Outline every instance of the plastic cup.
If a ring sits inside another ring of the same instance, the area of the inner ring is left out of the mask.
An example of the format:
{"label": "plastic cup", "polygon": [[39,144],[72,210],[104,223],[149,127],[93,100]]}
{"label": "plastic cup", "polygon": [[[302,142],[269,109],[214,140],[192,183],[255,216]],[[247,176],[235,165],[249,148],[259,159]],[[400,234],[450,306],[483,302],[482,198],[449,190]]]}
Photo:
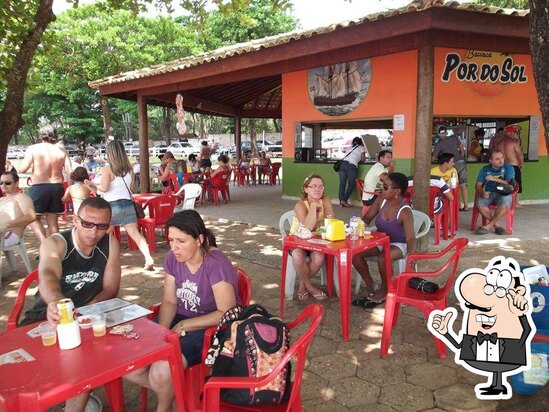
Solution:
{"label": "plastic cup", "polygon": [[94,315],[91,317],[94,336],[99,337],[104,336],[106,333],[106,314],[97,314],[99,315]]}
{"label": "plastic cup", "polygon": [[364,239],[368,240],[369,239],[373,236],[371,236],[371,232],[372,231],[364,229],[363,235]]}
{"label": "plastic cup", "polygon": [[50,346],[55,345],[57,341],[56,330],[55,326],[54,326],[48,322],[44,322],[39,325],[40,337],[41,335],[43,345],[46,346]]}

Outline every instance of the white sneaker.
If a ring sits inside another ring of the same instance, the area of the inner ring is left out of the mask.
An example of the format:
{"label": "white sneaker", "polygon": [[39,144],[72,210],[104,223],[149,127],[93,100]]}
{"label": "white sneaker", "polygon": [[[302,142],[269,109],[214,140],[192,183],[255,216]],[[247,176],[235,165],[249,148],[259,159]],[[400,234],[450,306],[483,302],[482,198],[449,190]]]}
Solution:
{"label": "white sneaker", "polygon": [[99,398],[92,393],[90,393],[90,396],[88,401],[85,407],[84,412],[101,412],[102,410],[102,404]]}

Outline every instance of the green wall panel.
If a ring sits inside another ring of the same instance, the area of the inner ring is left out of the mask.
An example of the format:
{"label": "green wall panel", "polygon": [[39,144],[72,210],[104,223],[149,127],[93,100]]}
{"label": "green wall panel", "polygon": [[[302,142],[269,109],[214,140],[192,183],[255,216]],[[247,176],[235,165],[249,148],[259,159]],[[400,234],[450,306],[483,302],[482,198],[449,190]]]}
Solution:
{"label": "green wall panel", "polygon": [[[319,174],[324,180],[326,188],[325,190],[329,197],[337,200],[338,196],[339,176],[333,169],[333,164],[311,163],[295,163],[293,159],[287,158],[283,158],[283,194],[289,196],[299,196],[303,180],[310,174]],[[521,196],[521,200],[532,200],[549,199],[549,160],[547,156],[541,156],[539,161],[525,162],[522,172],[523,178],[523,192]],[[474,199],[474,187],[479,170],[485,164],[468,163],[467,167],[467,171],[469,186],[469,203]],[[396,171],[408,175],[412,174],[413,166],[413,159],[395,159],[395,167]],[[359,179],[363,177],[372,165],[360,165],[358,175]],[[358,196],[355,190],[351,200],[358,200]]]}

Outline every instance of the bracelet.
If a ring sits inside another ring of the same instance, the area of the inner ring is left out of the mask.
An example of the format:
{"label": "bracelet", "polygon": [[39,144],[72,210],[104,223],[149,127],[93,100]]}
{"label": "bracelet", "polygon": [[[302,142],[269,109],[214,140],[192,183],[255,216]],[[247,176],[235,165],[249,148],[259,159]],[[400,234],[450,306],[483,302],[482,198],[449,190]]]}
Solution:
{"label": "bracelet", "polygon": [[181,321],[180,324],[180,336],[184,336],[186,335],[186,331],[183,328],[183,321]]}

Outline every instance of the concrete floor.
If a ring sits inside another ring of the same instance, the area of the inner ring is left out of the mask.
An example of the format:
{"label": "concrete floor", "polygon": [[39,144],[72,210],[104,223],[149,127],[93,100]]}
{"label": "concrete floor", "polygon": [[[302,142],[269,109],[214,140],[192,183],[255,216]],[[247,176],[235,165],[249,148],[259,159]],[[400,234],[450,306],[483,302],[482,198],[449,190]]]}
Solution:
{"label": "concrete floor", "polygon": [[[485,380],[456,365],[450,353],[446,359],[441,360],[437,357],[433,341],[426,328],[423,314],[410,307],[403,308],[397,326],[393,330],[389,357],[383,359],[378,356],[384,310],[382,305],[367,311],[351,307],[350,341],[341,341],[339,309],[337,297],[322,302],[326,310],[325,318],[311,348],[302,388],[303,406],[305,411],[417,411],[421,410],[476,411],[487,411],[499,408],[519,410],[523,397],[516,395],[509,401],[494,402],[477,400],[473,389],[475,384]],[[252,301],[262,304],[274,313],[278,312],[281,242],[277,223],[282,213],[293,208],[295,201],[282,199],[280,186],[235,187],[231,185],[231,202],[218,207],[210,204],[200,206],[196,209],[205,217],[207,225],[214,230],[220,249],[226,252],[235,264],[245,270],[252,278]],[[499,236],[492,234],[477,236],[468,230],[471,212],[461,214],[459,236],[468,237],[471,242],[461,258],[458,272],[473,267],[484,267],[492,257],[500,254],[515,258],[522,264],[548,263],[549,237],[546,232],[549,222],[548,205],[526,205],[516,212],[515,230],[512,236]],[[145,306],[160,301],[163,275],[160,265],[169,249],[158,234],[156,259],[159,263],[157,272],[143,272],[141,268],[143,263],[140,255],[123,248],[121,262],[123,276],[119,296]],[[25,270],[20,262],[17,272],[6,273],[8,266],[4,264],[3,285],[0,291],[0,327],[4,326]],[[126,410],[138,411],[138,387],[126,383]],[[313,302],[312,298],[305,302],[286,301],[286,319],[294,318],[308,303]],[[359,208],[343,209],[336,207],[336,217],[348,220],[352,213],[361,213]],[[33,264],[38,246],[29,230],[26,240]],[[445,245],[432,246],[432,229],[429,250],[439,250]],[[154,410],[154,397],[150,395],[149,410]],[[450,296],[450,304],[456,305],[455,297]],[[103,391],[99,389],[96,393],[104,399]],[[106,400],[104,410],[109,411]]]}

